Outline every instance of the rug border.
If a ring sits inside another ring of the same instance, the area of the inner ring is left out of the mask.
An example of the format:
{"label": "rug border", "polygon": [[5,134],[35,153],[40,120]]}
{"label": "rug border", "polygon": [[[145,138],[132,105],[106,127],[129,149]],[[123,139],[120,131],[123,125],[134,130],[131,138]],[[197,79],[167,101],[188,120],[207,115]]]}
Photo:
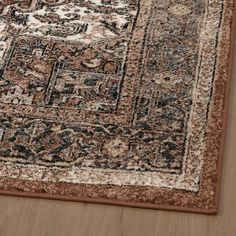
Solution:
{"label": "rug border", "polygon": [[236,42],[235,44],[236,36],[236,1],[234,0],[233,4],[233,12],[231,29],[230,48],[229,62],[228,65],[228,75],[225,99],[224,100],[225,104],[223,120],[222,134],[221,137],[219,157],[218,162],[219,162],[217,171],[217,175],[216,194],[216,205],[217,203],[216,210],[216,215],[219,211],[220,203],[220,194],[222,185],[223,163],[225,151],[226,136],[227,132],[228,122],[229,108],[229,104],[231,88],[230,86],[233,79],[233,69],[234,60],[236,63],[236,56],[234,57],[235,52],[236,48]]}
{"label": "rug border", "polygon": [[224,157],[224,150],[227,130],[228,118],[229,103],[230,91],[230,86],[233,76],[233,63],[236,58],[234,58],[234,54],[236,34],[236,2],[234,1],[232,21],[231,27],[230,44],[229,61],[228,65],[226,91],[224,100],[225,104],[224,108],[223,117],[222,135],[221,136],[218,161],[217,172],[217,178],[215,198],[216,198],[216,208],[212,209],[208,209],[188,207],[180,206],[181,207],[160,204],[142,203],[135,203],[118,200],[111,200],[99,198],[93,199],[95,198],[66,196],[58,194],[37,193],[31,192],[11,191],[7,190],[0,190],[0,194],[3,195],[32,198],[30,197],[36,198],[56,200],[72,201],[77,202],[89,203],[111,205],[138,208],[151,209],[172,211],[185,212],[189,213],[212,214],[217,214],[219,211],[220,197],[220,193],[222,182],[223,161]]}

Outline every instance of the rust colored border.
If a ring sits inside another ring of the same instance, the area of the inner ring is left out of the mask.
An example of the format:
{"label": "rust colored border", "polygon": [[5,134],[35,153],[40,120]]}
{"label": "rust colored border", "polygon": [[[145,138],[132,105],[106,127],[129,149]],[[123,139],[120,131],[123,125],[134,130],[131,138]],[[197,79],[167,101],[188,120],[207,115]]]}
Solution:
{"label": "rust colored border", "polygon": [[229,107],[230,89],[231,81],[233,78],[233,65],[235,61],[236,63],[236,57],[234,57],[234,53],[236,49],[235,45],[236,35],[236,4],[235,0],[234,0],[233,5],[234,3],[233,8],[231,24],[230,46],[229,51],[228,69],[227,78],[226,90],[225,99],[224,98],[225,105],[223,115],[223,125],[221,138],[220,143],[220,152],[219,156],[217,174],[216,195],[216,213],[218,213],[220,202],[220,194],[222,182],[223,161],[224,157],[225,147],[226,133],[227,135],[228,117]]}
{"label": "rust colored border", "polygon": [[[228,41],[221,40],[220,51],[219,55],[221,64],[217,68],[220,77],[225,78],[216,81],[215,88],[214,97],[212,101],[214,110],[210,114],[207,127],[208,131],[206,138],[207,146],[206,158],[203,167],[201,187],[199,193],[193,193],[181,190],[135,186],[94,185],[82,184],[57,183],[37,181],[33,181],[5,178],[0,178],[0,194],[6,195],[41,198],[58,200],[77,201],[83,202],[109,204],[121,206],[180,211],[196,213],[211,214],[215,214],[218,212],[220,192],[222,166],[223,162],[224,147],[227,124],[227,116],[230,87],[230,81],[232,78],[232,74],[234,47],[234,41],[236,33],[236,15],[233,15],[226,11],[225,20],[231,26],[230,39],[230,46]],[[219,99],[223,100],[223,109],[222,114],[218,114],[219,104],[216,103]],[[234,6],[227,6],[228,8],[233,7],[233,13],[236,13],[236,4],[234,1]],[[217,156],[210,153],[217,146]],[[217,131],[213,129],[215,125],[220,125],[221,129]],[[224,57],[225,53],[227,56],[226,61]]]}

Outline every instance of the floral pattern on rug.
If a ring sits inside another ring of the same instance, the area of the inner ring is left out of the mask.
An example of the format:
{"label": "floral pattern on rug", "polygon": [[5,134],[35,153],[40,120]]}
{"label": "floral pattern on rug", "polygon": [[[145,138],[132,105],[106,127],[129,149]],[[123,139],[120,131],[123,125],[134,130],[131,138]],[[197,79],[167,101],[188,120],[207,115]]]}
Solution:
{"label": "floral pattern on rug", "polygon": [[218,77],[219,49],[224,36],[223,29],[230,35],[231,15],[233,8],[232,0],[167,0],[32,0],[1,0],[0,5],[0,165],[0,177],[24,180],[58,183],[122,186],[133,186],[170,189],[198,193],[201,188],[201,181],[204,165],[207,159],[205,154],[208,130],[207,126],[213,109],[214,87]]}

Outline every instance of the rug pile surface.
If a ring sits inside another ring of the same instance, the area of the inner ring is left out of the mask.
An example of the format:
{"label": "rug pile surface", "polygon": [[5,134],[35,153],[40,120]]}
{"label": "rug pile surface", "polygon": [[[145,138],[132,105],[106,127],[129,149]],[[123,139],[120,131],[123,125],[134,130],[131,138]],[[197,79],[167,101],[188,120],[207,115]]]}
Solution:
{"label": "rug pile surface", "polygon": [[232,49],[234,1],[230,0],[47,0],[1,0],[0,5],[0,193],[5,194],[91,202],[141,207],[207,213],[216,213],[218,208],[220,175],[226,120],[227,103]]}

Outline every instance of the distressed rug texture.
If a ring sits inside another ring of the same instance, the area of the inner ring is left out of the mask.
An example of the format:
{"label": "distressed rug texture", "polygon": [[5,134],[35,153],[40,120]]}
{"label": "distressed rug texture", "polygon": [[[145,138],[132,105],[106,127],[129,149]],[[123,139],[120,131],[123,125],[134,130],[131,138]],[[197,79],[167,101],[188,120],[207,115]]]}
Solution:
{"label": "distressed rug texture", "polygon": [[5,194],[70,200],[151,208],[208,213],[216,213],[218,208],[220,175],[223,149],[228,91],[231,67],[234,0],[228,0],[4,0],[0,1],[0,193]]}

